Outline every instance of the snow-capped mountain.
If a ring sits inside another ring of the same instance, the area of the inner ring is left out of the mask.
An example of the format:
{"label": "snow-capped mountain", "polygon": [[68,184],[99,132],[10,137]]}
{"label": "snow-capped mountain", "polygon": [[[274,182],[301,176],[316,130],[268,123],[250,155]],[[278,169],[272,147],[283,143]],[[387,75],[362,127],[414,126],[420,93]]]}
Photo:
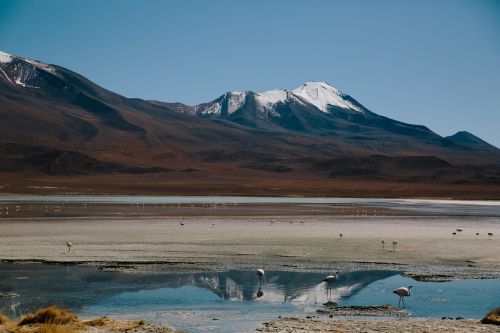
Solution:
{"label": "snow-capped mountain", "polygon": [[375,128],[388,132],[411,136],[416,136],[433,141],[438,141],[442,138],[424,126],[407,124],[381,116],[370,111],[350,96],[342,92],[325,82],[310,81],[292,90],[279,89],[257,93],[250,91],[243,91],[227,92],[215,100],[191,107],[180,104],[169,104],[170,108],[182,113],[190,113],[201,118],[222,119],[252,128],[270,130],[289,130],[326,135],[339,135],[343,132],[349,132],[361,137],[367,128]]}
{"label": "snow-capped mountain", "polygon": [[314,107],[323,112],[329,113],[333,110],[343,110],[347,112],[355,112],[364,113],[365,109],[351,98],[325,82],[320,82],[310,81],[295,89],[291,90],[279,89],[257,93],[250,91],[240,91],[228,92],[212,102],[201,104],[196,106],[192,109],[192,113],[201,116],[218,116],[220,117],[229,116],[241,109],[248,103],[252,104],[260,118],[263,119],[270,113],[276,117],[280,117],[279,107],[286,104],[293,103],[301,104],[305,107]]}

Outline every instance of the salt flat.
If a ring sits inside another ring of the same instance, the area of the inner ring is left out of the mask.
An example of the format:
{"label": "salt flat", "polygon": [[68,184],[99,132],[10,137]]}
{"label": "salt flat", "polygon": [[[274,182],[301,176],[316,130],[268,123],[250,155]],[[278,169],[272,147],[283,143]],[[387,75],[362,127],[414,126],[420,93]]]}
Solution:
{"label": "salt flat", "polygon": [[[439,273],[449,270],[459,269],[463,273],[500,275],[500,238],[500,221],[497,217],[393,216],[336,216],[332,215],[272,216],[206,216],[122,217],[38,218],[4,219],[0,221],[0,259],[21,260],[39,260],[69,262],[162,263],[189,264],[193,267],[205,267],[262,266],[329,269],[333,266],[351,265],[394,265],[403,270]],[[68,240],[73,244],[69,254],[65,245]],[[456,236],[451,234],[459,227],[464,230]],[[396,252],[391,244],[397,239]],[[487,232],[491,232],[495,235],[489,240]],[[383,249],[381,242],[382,238],[386,241]]]}

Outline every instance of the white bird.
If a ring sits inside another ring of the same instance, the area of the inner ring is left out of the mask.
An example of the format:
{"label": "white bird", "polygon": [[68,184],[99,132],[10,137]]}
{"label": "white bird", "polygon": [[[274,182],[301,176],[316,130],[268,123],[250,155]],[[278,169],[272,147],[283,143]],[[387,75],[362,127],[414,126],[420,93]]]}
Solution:
{"label": "white bird", "polygon": [[68,254],[70,252],[72,245],[72,243],[70,242],[66,242],[66,244],[68,248]]}
{"label": "white bird", "polygon": [[392,242],[393,250],[394,253],[396,251],[396,247],[398,243],[398,241],[396,240]]}
{"label": "white bird", "polygon": [[411,286],[405,287],[401,287],[394,290],[393,293],[397,294],[399,297],[398,307],[399,306],[400,306],[402,300],[403,306],[404,308],[405,306],[404,301],[404,297],[409,297],[411,294],[411,289],[413,286],[409,285]]}
{"label": "white bird", "polygon": [[385,245],[386,241],[385,240],[381,240],[381,242],[383,249],[385,249]]}
{"label": "white bird", "polygon": [[326,276],[323,280],[323,281],[328,283],[329,284],[338,281],[339,277],[339,271],[338,271],[334,273],[336,274]]}
{"label": "white bird", "polygon": [[260,268],[256,270],[257,276],[258,274],[260,284],[262,284],[263,281],[265,276],[265,271],[262,269]]}

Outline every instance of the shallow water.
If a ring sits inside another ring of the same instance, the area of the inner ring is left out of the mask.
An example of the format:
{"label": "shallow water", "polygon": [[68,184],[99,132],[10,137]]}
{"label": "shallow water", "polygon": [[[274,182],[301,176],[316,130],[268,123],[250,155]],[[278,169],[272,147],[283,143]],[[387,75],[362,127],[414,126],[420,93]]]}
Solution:
{"label": "shallow water", "polygon": [[397,304],[398,298],[391,291],[400,286],[413,285],[413,295],[405,300],[406,308],[410,315],[423,317],[462,316],[469,318],[479,318],[497,305],[500,298],[500,280],[482,280],[442,282],[419,282],[403,277],[394,271],[363,271],[340,273],[340,279],[329,288],[322,280],[326,273],[306,272],[268,272],[265,283],[260,285],[255,272],[234,271],[215,273],[138,273],[106,272],[90,267],[55,265],[2,263],[0,269],[0,311],[11,316],[17,316],[40,307],[54,304],[66,307],[84,317],[92,317],[106,314],[126,318],[134,318],[167,323],[177,328],[187,329],[191,332],[233,332],[250,331],[266,320],[274,319],[281,315],[299,315],[312,314],[328,300],[336,302],[340,305],[360,305]]}
{"label": "shallow water", "polygon": [[428,214],[436,214],[474,216],[500,216],[500,201],[448,200],[414,199],[355,198],[299,197],[255,197],[233,196],[121,196],[87,195],[0,195],[0,204],[19,203],[79,203],[157,205],[215,204],[225,205],[270,204],[342,205],[355,206],[367,206],[412,211]]}

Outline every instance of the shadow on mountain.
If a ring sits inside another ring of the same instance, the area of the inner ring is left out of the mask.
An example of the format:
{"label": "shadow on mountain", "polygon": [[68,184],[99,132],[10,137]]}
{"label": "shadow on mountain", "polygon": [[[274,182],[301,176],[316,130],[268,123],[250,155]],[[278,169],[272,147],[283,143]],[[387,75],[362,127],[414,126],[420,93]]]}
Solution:
{"label": "shadow on mountain", "polygon": [[150,167],[146,168],[142,167],[127,166],[116,163],[101,161],[80,152],[62,150],[32,146],[13,144],[0,144],[0,171],[9,172],[24,172],[41,173],[49,175],[74,175],[97,174],[122,173],[136,174],[165,172],[170,170],[158,167]]}

